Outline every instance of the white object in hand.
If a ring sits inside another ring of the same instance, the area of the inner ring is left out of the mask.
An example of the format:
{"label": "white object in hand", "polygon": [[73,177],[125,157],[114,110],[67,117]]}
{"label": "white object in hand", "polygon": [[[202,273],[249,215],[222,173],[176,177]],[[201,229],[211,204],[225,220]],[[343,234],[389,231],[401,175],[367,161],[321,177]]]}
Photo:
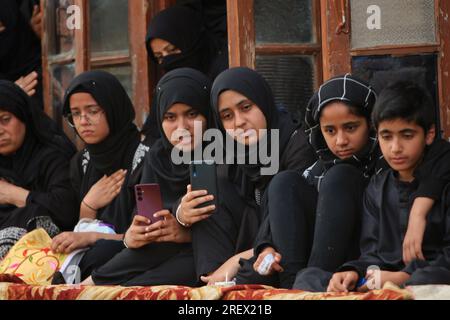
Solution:
{"label": "white object in hand", "polygon": [[270,269],[275,260],[275,259],[272,253],[270,253],[266,255],[263,260],[259,266],[257,270],[259,274],[263,276],[268,275]]}
{"label": "white object in hand", "polygon": [[219,282],[215,282],[214,285],[219,286],[232,286],[236,285],[236,284],[235,280],[229,281],[228,280],[228,273],[226,273],[226,276],[225,281]]}

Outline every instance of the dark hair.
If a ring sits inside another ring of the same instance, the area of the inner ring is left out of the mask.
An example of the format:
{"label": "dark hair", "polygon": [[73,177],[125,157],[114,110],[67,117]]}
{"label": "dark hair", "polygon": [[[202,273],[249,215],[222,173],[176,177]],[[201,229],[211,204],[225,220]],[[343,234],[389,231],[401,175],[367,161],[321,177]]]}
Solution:
{"label": "dark hair", "polygon": [[420,86],[410,81],[399,81],[383,89],[378,98],[372,113],[372,122],[375,128],[378,128],[379,124],[383,121],[398,119],[402,119],[411,122],[415,123],[424,129],[425,133],[428,132],[434,123],[434,112],[433,103],[431,98],[427,91]]}

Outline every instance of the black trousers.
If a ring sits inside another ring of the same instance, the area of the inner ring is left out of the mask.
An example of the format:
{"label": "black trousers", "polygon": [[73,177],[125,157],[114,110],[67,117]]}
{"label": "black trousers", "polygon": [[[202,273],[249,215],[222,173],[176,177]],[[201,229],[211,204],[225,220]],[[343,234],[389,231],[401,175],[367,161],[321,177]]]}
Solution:
{"label": "black trousers", "polygon": [[85,254],[81,260],[79,266],[81,273],[81,280],[85,279],[91,275],[94,269],[98,268],[105,264],[125,248],[122,241],[112,240],[98,240]]}
{"label": "black trousers", "polygon": [[96,285],[146,286],[157,285],[174,285],[197,286],[198,282],[196,278],[193,254],[191,244],[163,243],[153,243],[138,249],[124,249],[105,264],[92,272],[92,279]]}
{"label": "black trousers", "polygon": [[330,168],[320,182],[320,192],[306,182],[298,172],[290,171],[282,172],[274,177],[268,188],[267,202],[272,242],[275,248],[282,256],[281,264],[284,270],[279,276],[279,286],[283,288],[292,288],[297,272],[305,267],[316,267],[332,272],[345,262],[357,258],[359,254],[360,217],[362,208],[362,198],[366,183],[366,180],[360,170],[353,166],[345,164],[340,164]]}

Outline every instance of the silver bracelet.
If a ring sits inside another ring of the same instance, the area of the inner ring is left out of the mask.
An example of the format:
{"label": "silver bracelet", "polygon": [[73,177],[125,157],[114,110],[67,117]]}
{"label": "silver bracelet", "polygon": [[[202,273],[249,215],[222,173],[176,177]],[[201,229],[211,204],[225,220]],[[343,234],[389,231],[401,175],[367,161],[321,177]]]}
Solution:
{"label": "silver bracelet", "polygon": [[125,240],[125,234],[123,240],[123,244],[128,250],[129,248]]}
{"label": "silver bracelet", "polygon": [[186,223],[182,222],[179,218],[179,212],[181,208],[181,204],[180,204],[177,209],[176,212],[176,216],[175,214],[177,222],[184,227],[187,228],[191,226],[191,224]]}

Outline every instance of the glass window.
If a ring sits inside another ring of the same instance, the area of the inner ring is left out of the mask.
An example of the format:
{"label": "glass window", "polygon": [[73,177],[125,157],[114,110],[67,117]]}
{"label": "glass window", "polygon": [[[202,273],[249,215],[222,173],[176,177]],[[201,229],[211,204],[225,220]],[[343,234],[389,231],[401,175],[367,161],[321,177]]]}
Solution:
{"label": "glass window", "polygon": [[413,81],[427,89],[429,93],[434,100],[435,105],[435,109],[430,111],[435,114],[437,129],[439,129],[439,118],[438,95],[437,90],[438,86],[437,81],[437,54],[424,54],[422,55],[415,55],[400,57],[393,57],[388,55],[382,56],[369,56],[353,57],[352,62],[352,69],[353,74],[371,83],[371,84],[378,93],[387,85],[396,81],[403,80],[408,80]]}
{"label": "glass window", "polygon": [[129,43],[128,38],[128,0],[89,0],[90,18],[90,40],[92,56],[117,54],[117,52],[123,52],[124,54],[128,54]]}
{"label": "glass window", "polygon": [[[63,124],[68,129],[67,124],[63,120],[62,115],[63,101],[65,92],[75,75],[75,64],[68,64],[66,65],[54,65],[50,67],[51,75],[51,84],[52,108],[53,118],[57,124]],[[72,130],[65,130],[70,134]]]}
{"label": "glass window", "polygon": [[[402,45],[415,44],[436,43],[435,10],[435,1],[431,0],[351,0],[351,24],[352,28],[351,43],[353,49],[358,48],[364,48],[385,45]],[[368,27],[368,20],[371,27]],[[378,24],[379,28],[375,28]]]}
{"label": "glass window", "polygon": [[74,4],[73,0],[51,0],[46,2],[46,15],[48,24],[48,28],[49,54],[52,55],[58,55],[73,52],[74,31],[68,29],[66,23],[68,18],[67,11],[68,7]]}
{"label": "glass window", "polygon": [[271,43],[304,43],[315,42],[315,36],[313,35],[312,0],[254,0],[254,13],[256,36],[256,44]]}
{"label": "glass window", "polygon": [[287,56],[275,55],[268,55],[266,56],[260,55],[256,57],[256,69],[264,76],[271,86],[276,102],[278,106],[283,106],[303,120],[304,116],[304,111],[309,100],[313,93],[315,81],[314,57],[310,56],[292,55]]}

